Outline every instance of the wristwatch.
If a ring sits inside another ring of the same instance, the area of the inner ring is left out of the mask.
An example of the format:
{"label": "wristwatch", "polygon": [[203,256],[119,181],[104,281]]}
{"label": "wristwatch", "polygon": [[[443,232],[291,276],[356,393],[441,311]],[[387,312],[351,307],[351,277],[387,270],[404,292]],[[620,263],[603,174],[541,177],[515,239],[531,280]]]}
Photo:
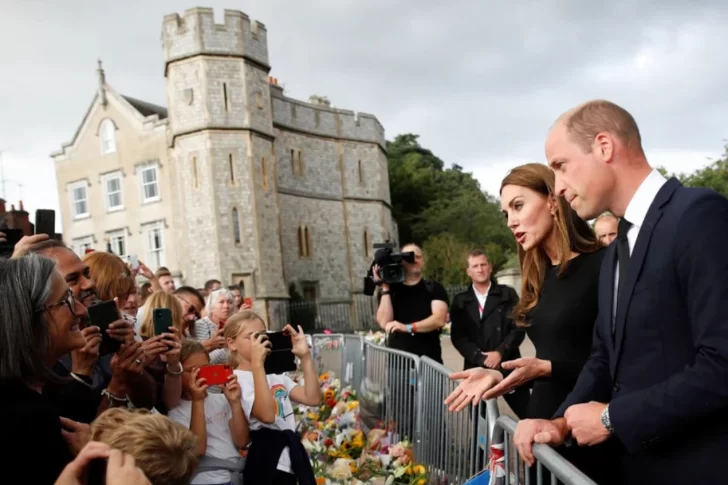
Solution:
{"label": "wristwatch", "polygon": [[415,333],[414,332],[414,329],[412,324],[408,324],[406,325],[407,331],[411,334]]}
{"label": "wristwatch", "polygon": [[601,414],[601,421],[604,426],[610,434],[614,434],[614,429],[611,423],[609,412],[609,405],[607,405]]}

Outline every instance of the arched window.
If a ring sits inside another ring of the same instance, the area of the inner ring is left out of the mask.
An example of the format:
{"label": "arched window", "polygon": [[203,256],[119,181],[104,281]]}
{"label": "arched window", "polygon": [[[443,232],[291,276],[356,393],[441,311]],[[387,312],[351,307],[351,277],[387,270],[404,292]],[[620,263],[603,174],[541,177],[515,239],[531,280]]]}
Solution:
{"label": "arched window", "polygon": [[116,152],[116,146],[115,133],[116,129],[113,122],[107,118],[102,121],[100,125],[99,131],[101,142],[102,154],[107,154]]}
{"label": "arched window", "polygon": [[241,237],[240,222],[237,208],[232,208],[232,223],[234,240],[235,244],[239,244],[241,241]]}

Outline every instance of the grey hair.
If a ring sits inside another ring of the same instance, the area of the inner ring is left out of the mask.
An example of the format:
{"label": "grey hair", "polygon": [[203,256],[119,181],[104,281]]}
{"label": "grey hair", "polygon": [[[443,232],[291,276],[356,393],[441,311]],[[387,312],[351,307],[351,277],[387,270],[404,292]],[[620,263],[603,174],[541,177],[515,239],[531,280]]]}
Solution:
{"label": "grey hair", "polygon": [[55,261],[35,254],[31,254],[18,259],[0,259],[0,381],[36,382],[48,376],[49,368],[46,362],[51,346],[47,313],[42,310],[47,305],[52,292],[52,276],[56,269]]}
{"label": "grey hair", "polygon": [[231,292],[225,288],[220,288],[210,293],[210,294],[206,303],[206,309],[209,315],[210,311],[211,312],[214,305],[220,298],[222,296],[224,296],[232,302],[234,300],[233,296]]}

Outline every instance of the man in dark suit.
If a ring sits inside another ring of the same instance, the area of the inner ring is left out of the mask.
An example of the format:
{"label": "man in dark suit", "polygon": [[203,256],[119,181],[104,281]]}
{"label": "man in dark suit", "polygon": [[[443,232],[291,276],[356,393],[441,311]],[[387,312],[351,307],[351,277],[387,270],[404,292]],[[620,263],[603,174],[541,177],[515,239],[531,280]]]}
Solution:
{"label": "man in dark suit", "polygon": [[519,424],[514,441],[525,460],[532,463],[531,442],[559,444],[569,438],[584,447],[610,441],[619,455],[615,462],[622,476],[618,483],[721,483],[726,473],[722,460],[728,447],[728,250],[728,199],[708,189],[685,188],[675,179],[667,180],[649,166],[643,151],[638,127],[630,113],[608,101],[591,101],[562,115],[551,130],[545,147],[549,165],[556,174],[556,194],[564,197],[583,219],[590,219],[607,210],[621,218],[617,240],[606,250],[600,276],[599,316],[596,324],[592,355],[580,375],[577,385],[552,420],[525,420]]}
{"label": "man in dark suit", "polygon": [[[467,273],[473,284],[465,291],[455,295],[450,309],[451,327],[451,340],[453,345],[464,358],[464,370],[476,367],[485,367],[493,369],[501,369],[500,364],[504,361],[520,358],[519,347],[525,337],[525,331],[515,327],[510,314],[520,298],[512,287],[498,284],[492,281],[492,266],[483,250],[474,250],[467,257]],[[527,388],[519,388],[516,392],[504,395],[505,400],[517,415],[522,416],[526,410],[530,394]]]}

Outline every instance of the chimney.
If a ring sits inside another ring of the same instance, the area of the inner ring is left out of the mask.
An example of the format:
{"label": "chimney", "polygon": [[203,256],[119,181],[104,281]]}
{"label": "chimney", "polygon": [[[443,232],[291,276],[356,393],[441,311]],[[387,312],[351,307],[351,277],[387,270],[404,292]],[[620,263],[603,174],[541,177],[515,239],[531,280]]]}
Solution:
{"label": "chimney", "polygon": [[101,100],[101,105],[106,107],[107,103],[106,91],[105,87],[106,83],[105,78],[105,74],[104,70],[102,66],[102,62],[99,58],[97,61],[98,66],[97,70],[98,82],[98,90]]}
{"label": "chimney", "polygon": [[20,210],[16,210],[14,204],[11,204],[11,211],[5,213],[5,219],[8,229],[21,229],[24,235],[29,236],[33,234],[33,231],[30,224],[28,212],[24,210],[22,201],[19,201]]}

